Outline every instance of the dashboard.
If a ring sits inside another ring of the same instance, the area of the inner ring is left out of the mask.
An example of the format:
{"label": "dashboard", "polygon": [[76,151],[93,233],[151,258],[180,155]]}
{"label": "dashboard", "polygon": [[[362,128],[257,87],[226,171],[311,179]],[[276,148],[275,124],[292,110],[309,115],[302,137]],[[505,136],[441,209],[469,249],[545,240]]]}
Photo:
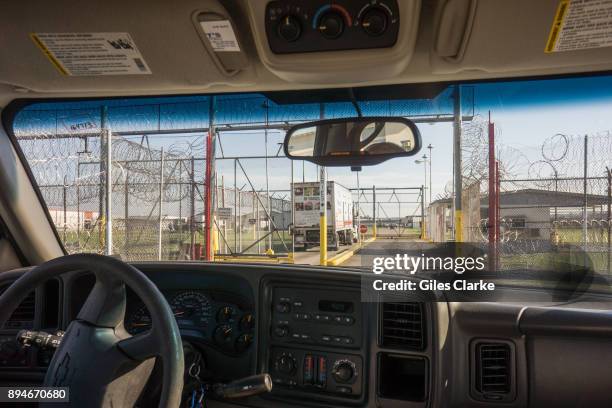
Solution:
{"label": "dashboard", "polygon": [[[209,407],[362,407],[472,407],[609,406],[608,380],[612,363],[612,316],[608,311],[612,303],[608,296],[588,295],[568,302],[543,304],[541,295],[533,295],[541,303],[529,304],[530,290],[524,303],[447,302],[441,293],[435,302],[402,301],[364,302],[361,293],[364,273],[356,270],[294,266],[170,263],[135,264],[157,285],[174,312],[184,343],[186,366],[190,366],[195,354],[202,365],[202,376],[206,381],[227,382],[260,373],[269,373],[273,381],[272,392],[235,401],[207,400]],[[52,355],[32,347],[24,351],[14,345],[15,332],[22,326],[47,331],[64,329],[77,314],[95,281],[92,274],[67,273],[37,289],[0,331],[0,385],[41,383]],[[132,335],[147,330],[151,323],[147,310],[133,292],[128,290],[125,327]],[[23,272],[0,273],[0,291]],[[186,389],[191,386],[186,375]]]}

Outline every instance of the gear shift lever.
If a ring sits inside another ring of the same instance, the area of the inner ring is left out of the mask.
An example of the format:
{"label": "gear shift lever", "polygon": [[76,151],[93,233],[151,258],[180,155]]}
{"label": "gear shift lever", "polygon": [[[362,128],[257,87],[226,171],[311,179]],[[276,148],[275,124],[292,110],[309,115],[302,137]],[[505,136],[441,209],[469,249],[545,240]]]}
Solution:
{"label": "gear shift lever", "polygon": [[219,398],[241,398],[260,394],[270,392],[272,389],[272,380],[269,374],[265,373],[244,378],[225,384],[219,383],[213,385],[213,393]]}

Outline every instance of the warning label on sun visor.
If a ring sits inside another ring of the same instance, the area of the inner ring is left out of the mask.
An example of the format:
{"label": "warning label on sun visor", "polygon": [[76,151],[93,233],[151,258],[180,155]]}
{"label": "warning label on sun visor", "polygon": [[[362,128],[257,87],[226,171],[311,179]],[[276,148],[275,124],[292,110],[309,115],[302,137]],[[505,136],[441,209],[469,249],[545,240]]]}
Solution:
{"label": "warning label on sun visor", "polygon": [[223,20],[219,21],[202,21],[200,24],[209,41],[212,48],[215,52],[239,52],[240,48],[231,24],[230,20]]}
{"label": "warning label on sun visor", "polygon": [[612,0],[562,0],[559,5],[551,28],[545,50],[546,53],[581,50],[612,46]]}
{"label": "warning label on sun visor", "polygon": [[69,76],[91,76],[151,74],[151,71],[139,51],[129,33],[30,33],[31,38],[61,74]]}

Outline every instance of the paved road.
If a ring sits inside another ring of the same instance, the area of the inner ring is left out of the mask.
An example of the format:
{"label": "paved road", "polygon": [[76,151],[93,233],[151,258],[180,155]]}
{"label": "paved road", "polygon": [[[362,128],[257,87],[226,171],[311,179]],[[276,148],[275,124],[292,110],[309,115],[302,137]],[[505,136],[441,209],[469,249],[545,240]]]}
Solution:
{"label": "paved road", "polygon": [[[320,265],[320,260],[319,247],[313,247],[304,252],[294,252],[294,264]],[[348,246],[340,246],[339,251],[328,251],[328,258],[330,258],[343,251],[344,251],[351,247],[347,245]]]}
{"label": "paved road", "polygon": [[361,263],[367,260],[371,263],[371,257],[384,256],[393,256],[396,254],[412,253],[420,255],[421,249],[426,243],[420,240],[408,239],[376,239],[376,240],[368,243],[356,254],[340,265],[343,266],[359,267],[363,266],[368,267],[372,265],[364,265]]}

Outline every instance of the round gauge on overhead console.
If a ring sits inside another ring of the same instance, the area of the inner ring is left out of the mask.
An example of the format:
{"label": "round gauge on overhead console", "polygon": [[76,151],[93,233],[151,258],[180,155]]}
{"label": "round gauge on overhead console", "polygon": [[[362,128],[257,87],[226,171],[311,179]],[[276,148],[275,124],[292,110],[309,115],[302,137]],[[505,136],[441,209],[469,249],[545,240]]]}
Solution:
{"label": "round gauge on overhead console", "polygon": [[374,37],[382,35],[386,31],[388,23],[388,15],[382,8],[374,6],[367,9],[364,13],[361,20],[361,26],[366,33],[370,36]]}
{"label": "round gauge on overhead console", "polygon": [[317,28],[321,35],[327,39],[335,39],[341,36],[344,30],[345,26],[344,19],[342,15],[335,11],[328,11],[323,14],[319,19]]}
{"label": "round gauge on overhead console", "polygon": [[277,26],[277,33],[279,37],[288,42],[293,42],[299,39],[301,35],[302,31],[302,26],[300,21],[297,17],[290,15],[286,15],[280,19],[280,21]]}

